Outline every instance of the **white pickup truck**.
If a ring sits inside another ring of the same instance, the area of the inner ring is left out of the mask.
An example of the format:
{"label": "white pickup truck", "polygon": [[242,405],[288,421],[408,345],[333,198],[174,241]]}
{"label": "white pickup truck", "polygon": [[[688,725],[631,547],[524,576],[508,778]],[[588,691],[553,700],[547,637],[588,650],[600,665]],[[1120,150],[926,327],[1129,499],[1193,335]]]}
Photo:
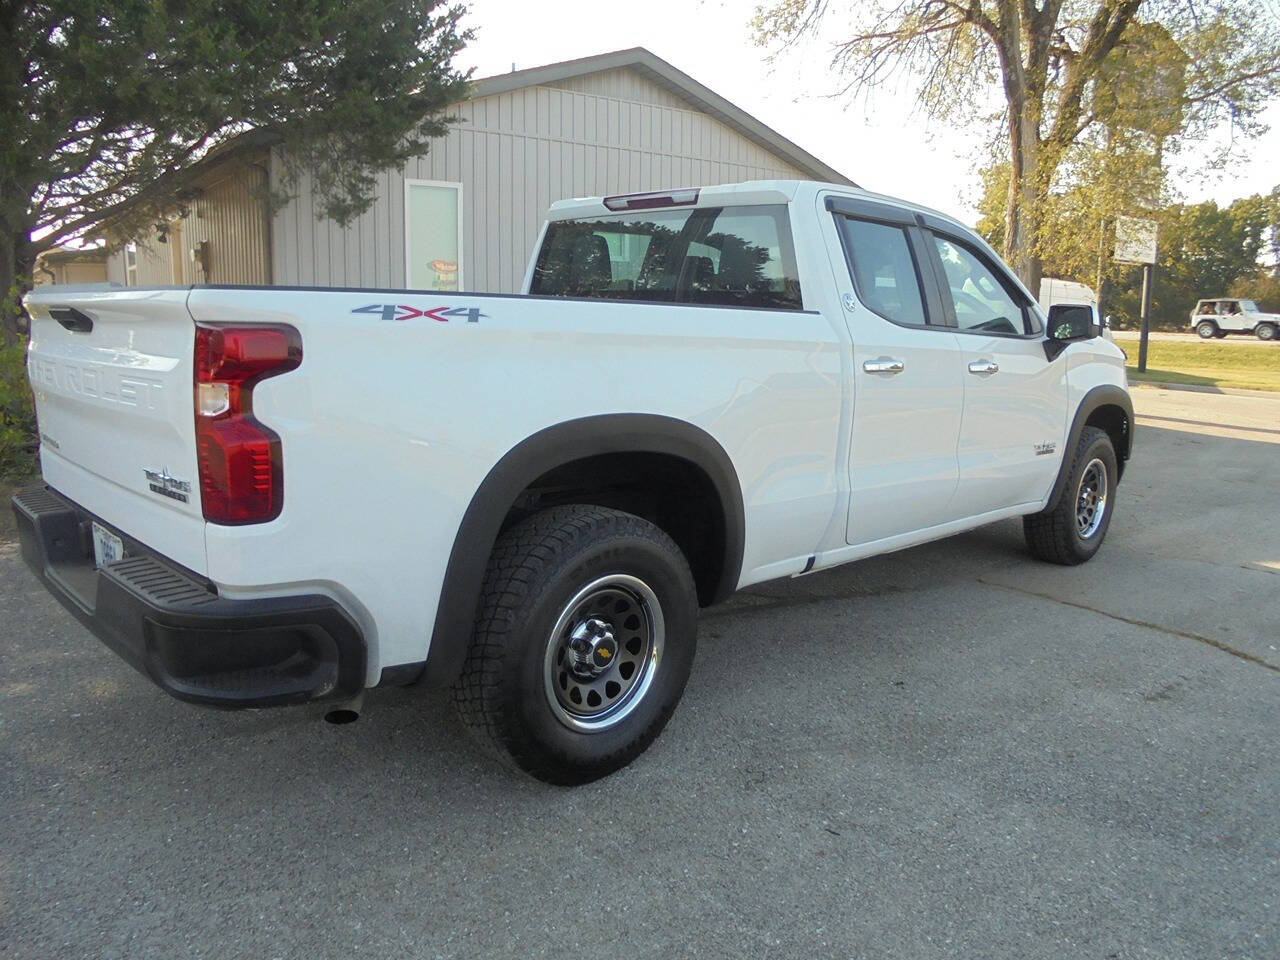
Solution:
{"label": "white pickup truck", "polygon": [[830,184],[774,181],[556,203],[527,274],[525,296],[390,290],[217,287],[35,290],[25,301],[33,323],[28,372],[37,397],[43,484],[14,498],[24,556],[52,593],[109,646],[176,698],[224,707],[353,700],[373,685],[452,685],[461,715],[481,741],[528,773],[551,782],[580,783],[617,770],[644,750],[671,716],[691,671],[699,609],[754,583],[801,575],[1021,516],[1031,554],[1064,565],[1088,560],[1104,540],[1135,429],[1121,351],[1100,337],[1092,311],[1068,306],[1045,313],[989,247],[960,222],[910,204]]}

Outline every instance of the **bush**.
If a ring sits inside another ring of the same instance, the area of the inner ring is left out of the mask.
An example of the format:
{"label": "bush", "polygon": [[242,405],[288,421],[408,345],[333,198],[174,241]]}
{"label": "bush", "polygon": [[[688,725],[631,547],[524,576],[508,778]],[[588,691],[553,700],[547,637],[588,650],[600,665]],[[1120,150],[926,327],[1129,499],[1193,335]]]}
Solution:
{"label": "bush", "polygon": [[26,365],[26,338],[21,338],[13,345],[0,347],[0,483],[21,484],[35,474],[37,434],[33,399],[27,378]]}

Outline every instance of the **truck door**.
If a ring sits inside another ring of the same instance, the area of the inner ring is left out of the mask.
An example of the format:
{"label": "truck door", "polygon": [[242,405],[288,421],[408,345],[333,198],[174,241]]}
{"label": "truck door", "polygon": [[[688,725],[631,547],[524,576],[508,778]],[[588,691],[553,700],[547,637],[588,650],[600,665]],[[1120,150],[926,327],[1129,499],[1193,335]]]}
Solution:
{"label": "truck door", "polygon": [[851,491],[847,530],[848,543],[863,544],[931,527],[943,522],[958,481],[957,449],[964,387],[956,335],[944,324],[937,284],[921,282],[928,268],[922,235],[910,212],[884,204],[834,197],[827,202],[834,215],[844,268],[836,271],[844,317],[852,339],[853,412],[849,467]]}
{"label": "truck door", "polygon": [[1066,357],[1047,360],[1040,318],[1001,266],[976,244],[956,236],[930,230],[927,242],[941,286],[944,308],[953,319],[960,350],[956,363],[964,382],[964,410],[958,445],[959,483],[949,512],[956,520],[1041,500],[1051,487],[1062,459],[1067,413]]}

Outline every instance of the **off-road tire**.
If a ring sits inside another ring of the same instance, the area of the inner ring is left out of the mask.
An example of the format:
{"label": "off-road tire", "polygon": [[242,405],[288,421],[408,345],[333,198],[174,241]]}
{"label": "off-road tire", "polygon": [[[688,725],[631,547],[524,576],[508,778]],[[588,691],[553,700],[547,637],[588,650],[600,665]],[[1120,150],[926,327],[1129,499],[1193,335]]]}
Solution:
{"label": "off-road tire", "polygon": [[[1023,517],[1024,535],[1030,552],[1041,560],[1063,565],[1077,565],[1090,559],[1102,545],[1114,511],[1118,476],[1116,452],[1107,433],[1095,427],[1085,427],[1073,455],[1067,480],[1056,503],[1044,511]],[[1078,496],[1084,471],[1095,460],[1101,461],[1106,475],[1106,498],[1100,523],[1088,537],[1082,537],[1077,519]]]}
{"label": "off-road tire", "polygon": [[1219,332],[1219,328],[1214,322],[1205,320],[1198,323],[1195,329],[1195,331],[1200,338],[1205,340],[1214,338]]}
{"label": "off-road tire", "polygon": [[[461,675],[454,685],[455,704],[466,726],[488,752],[539,779],[553,784],[572,785],[592,781],[624,767],[644,751],[663,729],[678,703],[690,673],[696,645],[697,593],[686,558],[667,533],[636,515],[591,505],[567,505],[544,510],[516,524],[500,537],[489,559],[473,637]],[[611,727],[585,732],[570,728],[546,683],[547,653],[553,631],[575,597],[587,586],[614,574],[636,578],[650,588],[660,608],[663,637],[650,682],[627,713]]]}
{"label": "off-road tire", "polygon": [[1259,340],[1270,341],[1277,339],[1277,329],[1275,325],[1270,323],[1260,323],[1255,329],[1255,335]]}

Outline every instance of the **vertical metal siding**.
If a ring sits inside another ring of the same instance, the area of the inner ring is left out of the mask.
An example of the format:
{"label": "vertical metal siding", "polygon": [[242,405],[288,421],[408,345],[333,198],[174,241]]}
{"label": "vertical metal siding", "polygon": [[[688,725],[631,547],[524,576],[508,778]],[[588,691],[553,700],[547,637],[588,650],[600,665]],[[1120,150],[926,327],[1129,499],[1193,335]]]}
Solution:
{"label": "vertical metal siding", "polygon": [[[267,200],[262,190],[266,174],[264,169],[254,166],[244,166],[205,188],[186,205],[184,216],[174,222],[181,225],[162,242],[156,233],[137,242],[137,284],[141,286],[199,283],[266,285],[272,283],[270,232],[271,222],[267,215]],[[204,270],[191,256],[200,241],[208,244],[208,270]],[[124,283],[123,252],[116,254],[120,262],[111,268],[110,277]],[[180,275],[175,273],[175,259],[181,267]]]}
{"label": "vertical metal siding", "polygon": [[[269,238],[269,222],[266,215],[265,169],[247,165],[230,176],[211,185],[192,201],[187,215],[183,220],[183,244],[187,260],[183,266],[183,280],[190,283],[269,284],[271,280]],[[201,242],[208,243],[208,269],[204,270],[190,259],[190,252]]]}
{"label": "vertical metal siding", "polygon": [[118,284],[122,286],[126,284],[126,277],[125,254],[123,249],[115,249],[107,256],[107,282]]}
{"label": "vertical metal siding", "polygon": [[345,228],[315,217],[317,201],[305,176],[297,186],[297,196],[275,214],[271,232],[273,281],[280,284],[339,286],[403,287],[405,283],[404,184],[406,178],[463,183],[463,285],[476,292],[517,292],[548,205],[558,199],[760,179],[804,179],[806,174],[715,119],[694,109],[635,70],[612,70],[552,86],[532,87],[466,102],[457,106],[458,121],[447,136],[433,141],[428,153],[380,179],[373,206]]}
{"label": "vertical metal siding", "polygon": [[172,260],[173,252],[172,245],[166,242],[162,244],[154,234],[151,238],[137,241],[136,254],[136,285],[141,286],[161,286],[173,284]]}
{"label": "vertical metal siding", "polygon": [[549,85],[556,88],[574,91],[615,100],[649,104],[687,110],[697,109],[677,93],[660,86],[636,70],[625,68],[615,68],[568,79]]}

